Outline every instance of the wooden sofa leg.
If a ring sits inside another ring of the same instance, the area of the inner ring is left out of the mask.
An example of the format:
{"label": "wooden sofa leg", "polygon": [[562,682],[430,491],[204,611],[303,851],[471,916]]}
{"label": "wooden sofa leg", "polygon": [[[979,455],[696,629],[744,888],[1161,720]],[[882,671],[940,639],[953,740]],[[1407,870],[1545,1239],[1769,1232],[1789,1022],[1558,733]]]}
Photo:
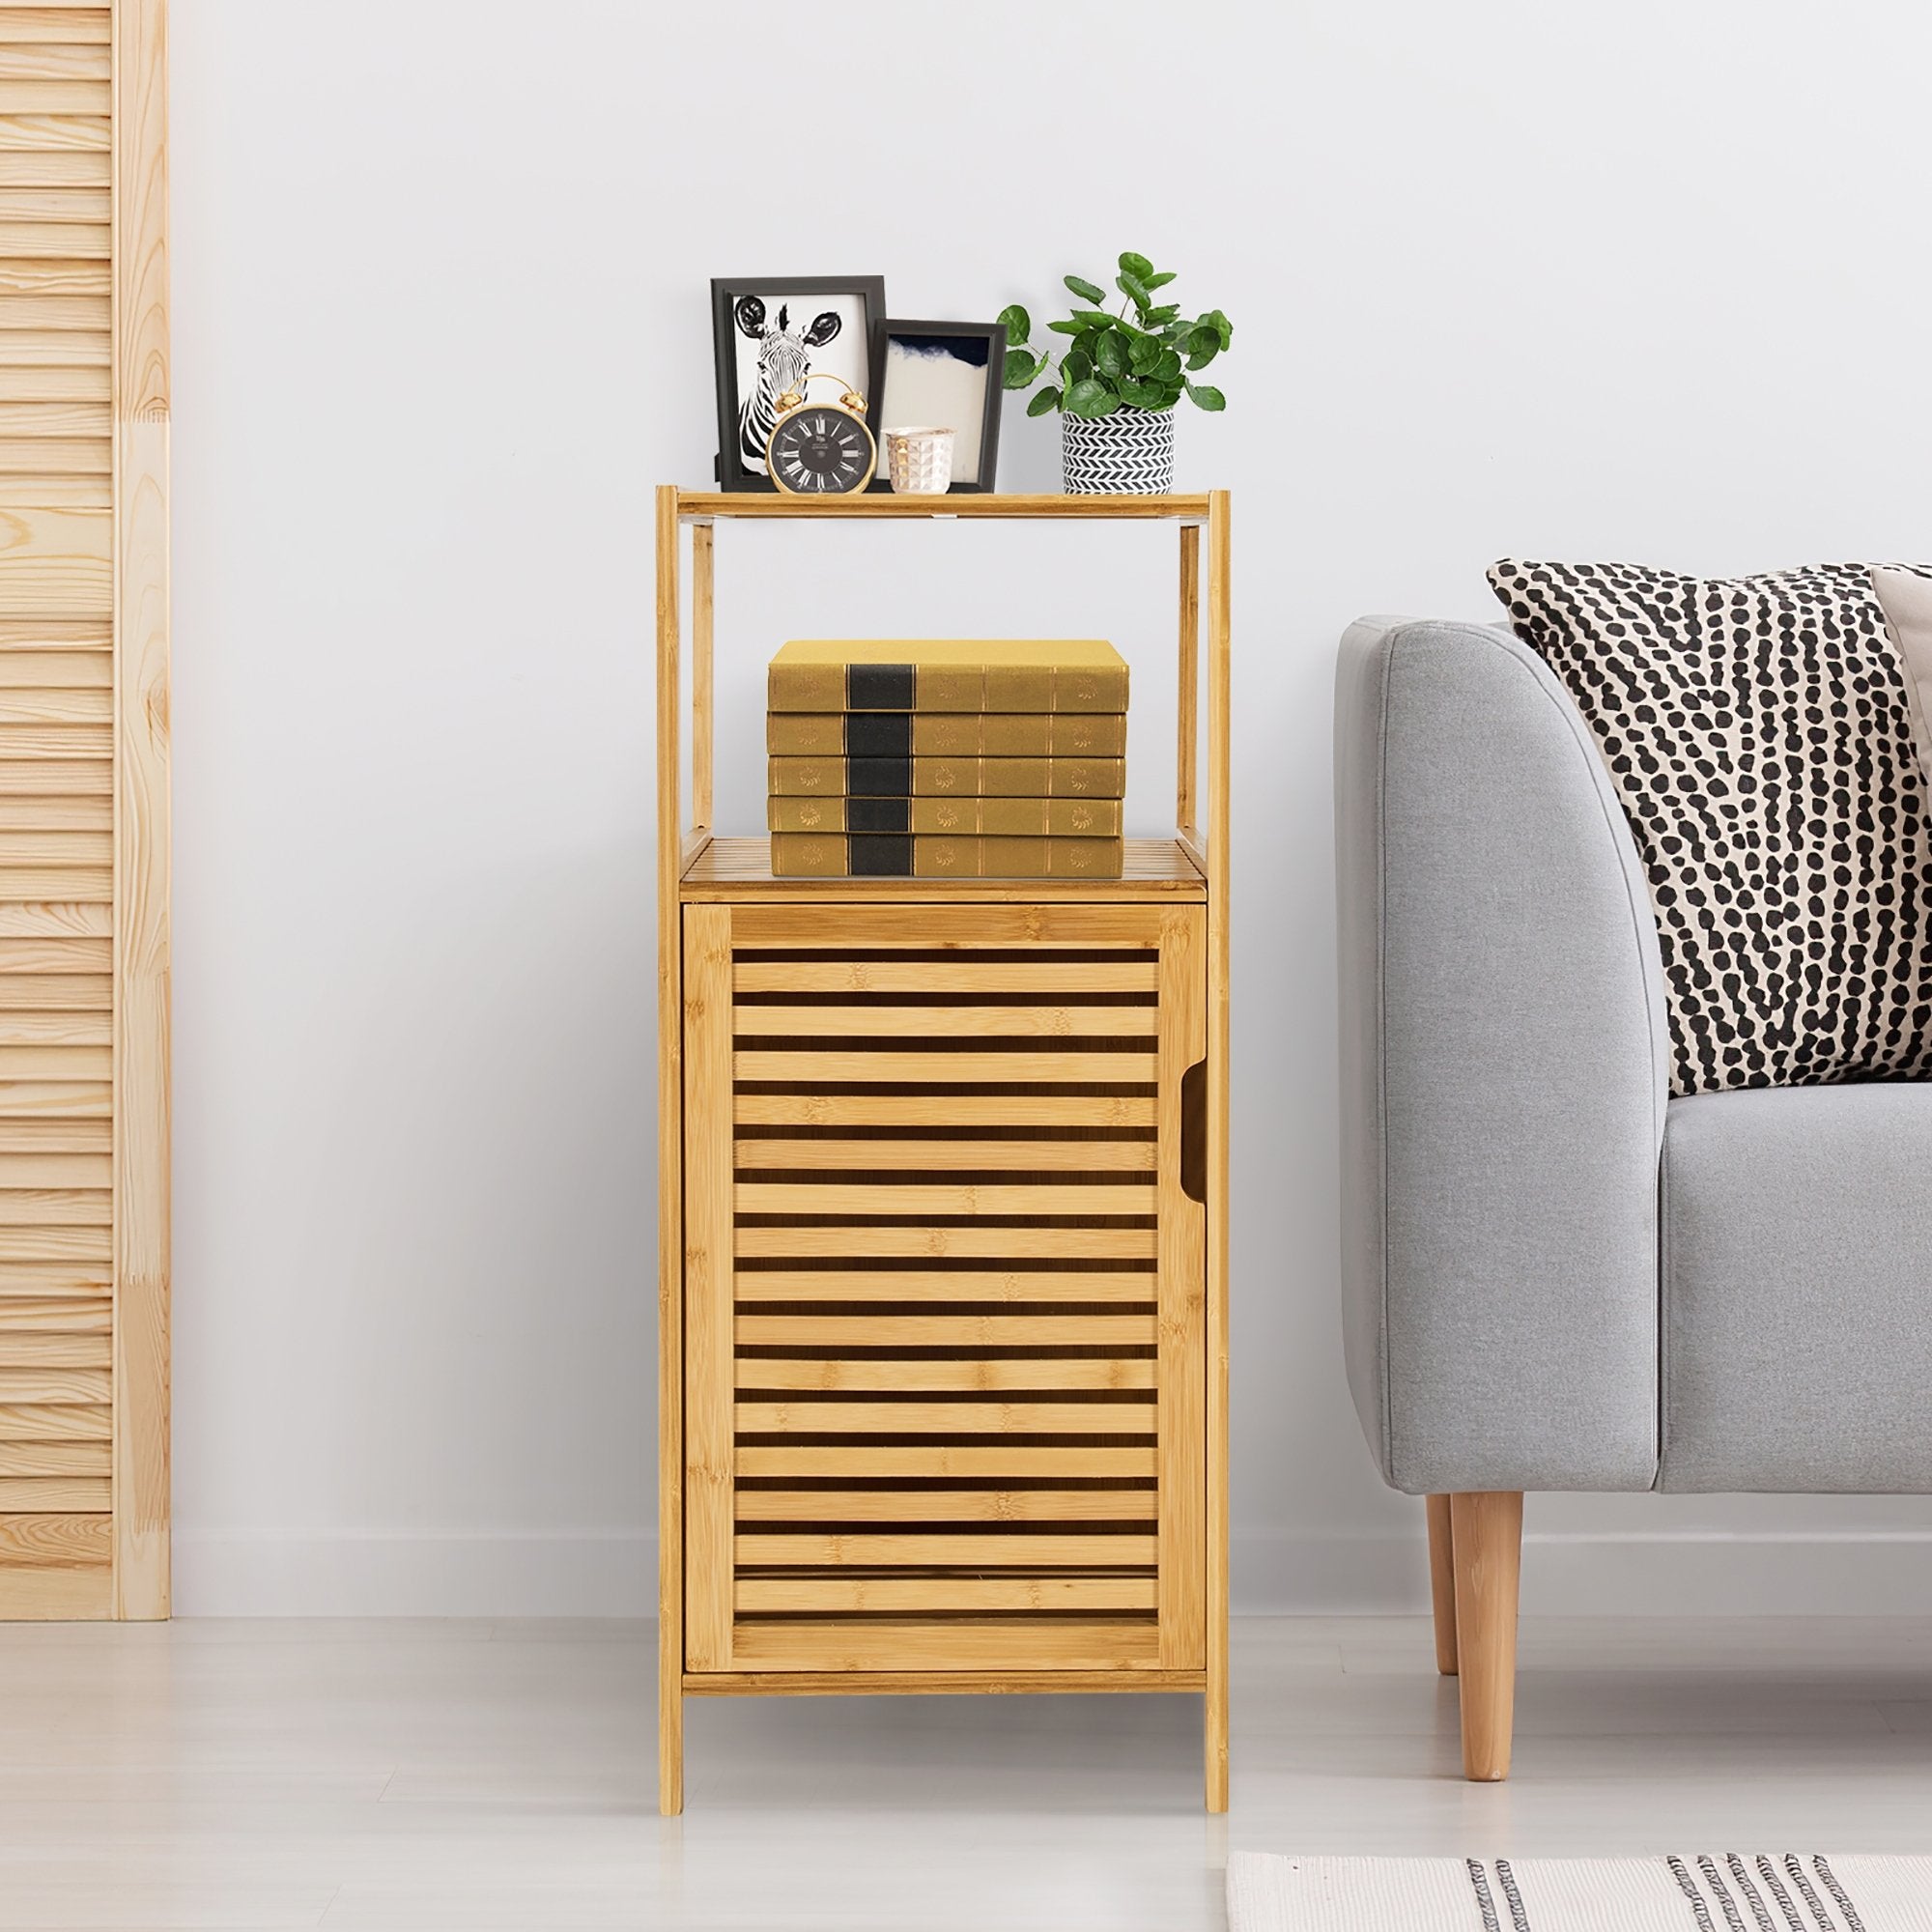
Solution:
{"label": "wooden sofa leg", "polygon": [[1448,1677],[1458,1674],[1458,1651],[1450,1495],[1433,1493],[1426,1498],[1435,1651],[1439,1673]]}
{"label": "wooden sofa leg", "polygon": [[1508,1777],[1511,1760],[1522,1511],[1522,1492],[1459,1492],[1449,1499],[1464,1775],[1471,1781],[1497,1781]]}

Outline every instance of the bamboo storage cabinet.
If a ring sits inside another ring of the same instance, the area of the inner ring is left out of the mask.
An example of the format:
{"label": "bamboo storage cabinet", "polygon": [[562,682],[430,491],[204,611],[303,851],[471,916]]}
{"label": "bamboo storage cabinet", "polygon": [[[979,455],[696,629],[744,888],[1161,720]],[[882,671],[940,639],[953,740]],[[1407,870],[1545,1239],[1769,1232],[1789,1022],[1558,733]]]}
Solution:
{"label": "bamboo storage cabinet", "polygon": [[[854,497],[824,501],[664,489],[657,497],[660,1139],[660,1807],[681,1810],[684,1698],[753,1693],[1185,1690],[1204,1694],[1207,1806],[1227,1806],[1226,1368],[1229,497]],[[1172,838],[1130,841],[1121,880],[774,879],[767,839],[713,836],[712,611],[716,524],[728,519],[1129,519],[1179,532],[1177,811]],[[689,529],[690,827],[683,811],[685,530]],[[1196,784],[1204,667],[1208,782]]]}

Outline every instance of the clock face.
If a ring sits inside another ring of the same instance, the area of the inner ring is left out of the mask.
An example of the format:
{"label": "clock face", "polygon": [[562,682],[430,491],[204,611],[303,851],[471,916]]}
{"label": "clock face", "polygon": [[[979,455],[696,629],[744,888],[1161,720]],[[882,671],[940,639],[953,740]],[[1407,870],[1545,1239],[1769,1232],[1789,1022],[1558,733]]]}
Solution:
{"label": "clock face", "polygon": [[849,413],[827,407],[807,407],[787,415],[774,431],[768,453],[769,471],[781,488],[795,494],[842,494],[860,489],[868,480],[875,461],[874,445],[863,426]]}

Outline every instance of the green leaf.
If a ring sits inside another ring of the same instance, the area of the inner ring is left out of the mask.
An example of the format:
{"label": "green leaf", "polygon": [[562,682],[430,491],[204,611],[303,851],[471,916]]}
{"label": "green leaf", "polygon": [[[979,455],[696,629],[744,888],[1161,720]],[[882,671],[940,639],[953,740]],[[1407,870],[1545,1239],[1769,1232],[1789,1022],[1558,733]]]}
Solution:
{"label": "green leaf", "polygon": [[1075,310],[1071,319],[1084,329],[1093,330],[1112,328],[1119,319],[1104,309]]}
{"label": "green leaf", "polygon": [[1145,273],[1141,278],[1149,289],[1152,290],[1166,285],[1176,278],[1176,271],[1164,271],[1157,273]]}
{"label": "green leaf", "polygon": [[1009,349],[1005,360],[1003,385],[1008,390],[1023,389],[1031,384],[1040,372],[1044,359],[1024,349]]}
{"label": "green leaf", "polygon": [[1166,324],[1173,321],[1179,312],[1177,304],[1166,304],[1148,310],[1142,320],[1151,327]]}
{"label": "green leaf", "polygon": [[1123,272],[1116,278],[1117,287],[1133,301],[1137,309],[1145,313],[1151,304],[1151,297],[1145,285],[1133,274]]}
{"label": "green leaf", "polygon": [[1054,411],[1061,407],[1062,393],[1060,388],[1049,386],[1037,393],[1029,403],[1026,413],[1030,417],[1037,417]]}
{"label": "green leaf", "polygon": [[1062,371],[1065,382],[1069,387],[1092,376],[1094,366],[1091,355],[1083,348],[1073,348],[1068,351],[1063,359]]}
{"label": "green leaf", "polygon": [[1128,351],[1121,336],[1112,330],[1096,336],[1094,355],[1099,371],[1109,379],[1118,379],[1125,371],[1128,361]]}
{"label": "green leaf", "polygon": [[1182,392],[1182,383],[1178,381],[1171,384],[1160,384],[1160,393],[1157,408],[1164,410],[1171,409],[1177,405]]}
{"label": "green leaf", "polygon": [[1063,278],[1066,288],[1089,302],[1097,303],[1104,301],[1106,292],[1096,285],[1074,275],[1067,275]]}
{"label": "green leaf", "polygon": [[1215,357],[1219,351],[1218,339],[1210,335],[1206,346],[1197,350],[1187,357],[1186,366],[1189,371],[1198,371],[1208,365]]}
{"label": "green leaf", "polygon": [[1048,330],[1069,335],[1079,335],[1083,330],[1084,325],[1076,319],[1057,318],[1047,324]]}
{"label": "green leaf", "polygon": [[1187,393],[1197,406],[1205,411],[1217,412],[1225,410],[1225,397],[1217,387],[1187,383],[1185,386]]}
{"label": "green leaf", "polygon": [[1204,322],[1215,328],[1220,349],[1227,350],[1232,346],[1232,325],[1221,310],[1215,309],[1204,318]]}
{"label": "green leaf", "polygon": [[1155,378],[1164,384],[1178,384],[1181,377],[1181,358],[1176,351],[1169,349],[1162,354],[1153,371]]}
{"label": "green leaf", "polygon": [[1147,375],[1157,365],[1162,354],[1161,345],[1153,336],[1136,335],[1130,343],[1129,359],[1132,370],[1137,375]]}
{"label": "green leaf", "polygon": [[1122,379],[1118,386],[1122,402],[1129,408],[1146,411],[1157,411],[1161,406],[1162,391],[1160,385],[1136,380],[1130,377]]}
{"label": "green leaf", "polygon": [[1147,258],[1137,253],[1123,251],[1118,259],[1118,267],[1122,272],[1144,280],[1152,273],[1151,264]]}
{"label": "green leaf", "polygon": [[1072,385],[1065,393],[1065,406],[1069,412],[1084,418],[1095,418],[1111,413],[1119,407],[1119,399],[1112,387],[1103,382],[1090,378]]}
{"label": "green leaf", "polygon": [[1020,304],[1009,304],[995,320],[1007,330],[1007,345],[1010,350],[1025,347],[1031,334],[1032,325],[1028,311]]}

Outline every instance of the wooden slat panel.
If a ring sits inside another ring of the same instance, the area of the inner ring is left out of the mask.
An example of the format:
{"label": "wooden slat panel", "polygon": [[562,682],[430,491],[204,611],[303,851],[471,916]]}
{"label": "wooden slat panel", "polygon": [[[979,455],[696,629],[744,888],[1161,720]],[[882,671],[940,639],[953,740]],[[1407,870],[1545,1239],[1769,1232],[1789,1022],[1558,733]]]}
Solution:
{"label": "wooden slat panel", "polygon": [[81,1569],[111,1562],[111,1519],[105,1514],[0,1516],[0,1567]]}
{"label": "wooden slat panel", "polygon": [[106,363],[66,357],[50,362],[25,358],[26,344],[20,336],[0,335],[0,389],[18,400],[67,404],[104,403],[111,397],[111,372]]}
{"label": "wooden slat panel", "polygon": [[[958,903],[960,893],[971,881],[943,881],[947,900],[895,904],[884,918],[878,906],[838,902],[738,904],[733,912],[733,942],[740,952],[760,946],[821,950],[844,947],[868,951],[958,949],[967,959],[975,950],[1062,946],[1089,950],[1146,948],[1150,956],[1158,944],[1158,907],[1116,903],[1052,904],[1035,898],[1026,904]],[[1019,881],[1022,892],[1051,886],[1052,881]],[[871,881],[840,881],[836,883],[845,894]]]}
{"label": "wooden slat panel", "polygon": [[[42,194],[89,196],[102,207],[110,206],[109,185],[110,159],[99,152],[44,150],[37,152],[0,152],[0,188],[10,209],[29,214],[37,209]],[[104,347],[98,359],[110,359]],[[91,322],[86,327],[101,327]]]}
{"label": "wooden slat panel", "polygon": [[735,1209],[739,1214],[916,1214],[939,1217],[1028,1214],[1106,1217],[1152,1215],[1155,1208],[1154,1186],[1126,1183],[940,1183],[913,1180],[849,1184],[831,1180],[789,1182],[739,1182],[733,1191]]}
{"label": "wooden slat panel", "polygon": [[684,915],[684,1215],[686,1590],[685,1659],[690,1668],[726,1668],[732,1662],[731,1555],[734,1446],[732,1436],[732,1250],[729,1094],[730,1010],[730,914],[720,908],[693,907]]}
{"label": "wooden slat panel", "polygon": [[[1064,1446],[971,1445],[950,1444],[875,1446],[771,1445],[739,1446],[735,1462],[741,1477],[822,1478],[827,1477],[935,1477],[988,1478],[998,1482],[1035,1476],[1063,1481],[1076,1477],[1146,1478],[1157,1475],[1157,1451],[1151,1446],[1094,1446],[1071,1441]],[[6,1439],[4,1417],[0,1417],[0,1439]]]}
{"label": "wooden slat panel", "polygon": [[1022,1489],[821,1490],[743,1490],[736,1498],[738,1521],[962,1521],[966,1522],[1046,1521],[1153,1522],[1157,1499],[1154,1491]]}
{"label": "wooden slat panel", "polygon": [[[44,759],[59,762],[64,771],[78,762],[99,759],[104,764],[111,758],[112,724],[36,724],[0,723],[0,763]],[[68,786],[50,781],[38,789],[64,791]]]}
{"label": "wooden slat panel", "polygon": [[82,1299],[110,1295],[114,1282],[110,1263],[68,1260],[40,1261],[13,1259],[0,1263],[0,1322],[4,1322],[6,1302],[17,1298],[32,1302],[43,1298]]}
{"label": "wooden slat panel", "polygon": [[97,6],[75,7],[49,6],[43,0],[43,5],[0,8],[0,43],[59,43],[105,46],[110,41],[109,9]]}
{"label": "wooden slat panel", "polygon": [[0,470],[0,510],[42,510],[49,508],[106,511],[113,507],[112,478],[108,472],[54,474],[20,469]]}
{"label": "wooden slat panel", "polygon": [[17,1016],[29,1012],[107,1012],[111,1007],[112,979],[109,974],[17,974],[0,975],[0,1011]]}
{"label": "wooden slat panel", "polygon": [[[82,476],[110,474],[112,469],[112,442],[108,438],[22,435],[17,431],[0,437],[0,470],[39,474]],[[17,258],[8,257],[0,274],[9,273]]]}
{"label": "wooden slat panel", "polygon": [[105,1337],[111,1333],[111,1298],[102,1287],[88,1290],[91,1298],[84,1300],[59,1295],[26,1297],[10,1286],[0,1282],[0,1332],[9,1336],[8,1352],[18,1359],[19,1351],[14,1345],[26,1337],[48,1335],[63,1341],[80,1337]]}
{"label": "wooden slat panel", "polygon": [[[1143,1259],[1155,1255],[1155,1234],[1151,1228],[1004,1228],[996,1226],[913,1226],[740,1227],[735,1233],[738,1256],[784,1258],[998,1258],[1023,1254],[1028,1258]],[[6,1049],[0,1049],[0,1067],[4,1067]]]}
{"label": "wooden slat panel", "polygon": [[111,1078],[111,1051],[99,1044],[14,1043],[0,1045],[0,1081],[28,1080],[92,1080]]}
{"label": "wooden slat panel", "polygon": [[111,1440],[105,1428],[95,1437],[87,1439],[58,1439],[43,1435],[28,1437],[0,1435],[0,1477],[109,1476],[111,1469]]}
{"label": "wooden slat panel", "polygon": [[1102,1390],[1151,1389],[1155,1384],[1152,1359],[1071,1358],[793,1359],[739,1357],[735,1378],[739,1390],[813,1390],[858,1392],[1014,1390]]}
{"label": "wooden slat panel", "polygon": [[888,1347],[974,1348],[1037,1348],[1084,1345],[1115,1347],[1152,1346],[1158,1332],[1153,1315],[1081,1315],[1067,1316],[952,1315],[880,1316],[739,1315],[734,1327],[739,1347],[844,1348]]}
{"label": "wooden slat panel", "polygon": [[1143,1127],[1155,1124],[1155,1100],[1140,1096],[1015,1094],[1009,1095],[913,1094],[737,1094],[733,1116],[740,1124],[847,1126],[851,1125]]}
{"label": "wooden slat panel", "polygon": [[112,1186],[111,1159],[107,1153],[71,1153],[11,1152],[0,1150],[0,1190],[88,1189],[106,1190]]}
{"label": "wooden slat panel", "polygon": [[[14,649],[0,650],[0,689],[61,691],[112,691],[112,653],[91,650]],[[43,373],[64,378],[67,372],[53,371]],[[0,376],[0,384],[10,379]]]}
{"label": "wooden slat panel", "polygon": [[[870,1081],[1009,1083],[1146,1083],[1154,1080],[1157,1061],[1153,1053],[1013,1051],[802,1051],[742,1050],[733,1054],[733,1075],[737,1080],[821,1083]],[[928,1104],[943,1106],[948,1096],[932,1096]]]}
{"label": "wooden slat panel", "polygon": [[106,114],[60,115],[44,111],[32,111],[0,113],[0,151],[77,150],[109,151],[112,137],[111,123]]}
{"label": "wooden slat panel", "polygon": [[111,1481],[104,1477],[0,1478],[0,1515],[26,1514],[105,1513],[111,1506]]}
{"label": "wooden slat panel", "polygon": [[1152,1535],[1094,1533],[1063,1534],[1017,1532],[980,1534],[855,1533],[763,1533],[737,1537],[734,1556],[740,1565],[870,1567],[1097,1568],[1154,1564],[1157,1542]]}
{"label": "wooden slat panel", "polygon": [[[13,260],[46,258],[67,260],[93,259],[106,260],[111,255],[111,228],[105,223],[11,219],[5,196],[0,193],[0,251]],[[0,94],[4,94],[5,84],[0,81]]]}
{"label": "wooden slat panel", "polygon": [[886,1619],[853,1622],[827,1618],[803,1621],[753,1622],[739,1626],[734,1648],[740,1664],[775,1670],[823,1671],[1064,1670],[1152,1671],[1158,1666],[1155,1631],[1151,1622],[1088,1622],[1070,1618],[1023,1623],[920,1622]]}
{"label": "wooden slat panel", "polygon": [[[96,1404],[0,1404],[0,1442],[61,1441],[112,1441],[111,1409],[105,1403]],[[9,1472],[0,1463],[0,1474]]]}
{"label": "wooden slat panel", "polygon": [[739,1301],[875,1302],[1000,1302],[1011,1304],[1083,1302],[1152,1302],[1156,1297],[1156,1275],[1144,1272],[1082,1270],[1070,1271],[868,1269],[861,1271],[807,1270],[740,1270],[735,1281]]}
{"label": "wooden slat panel", "polygon": [[0,975],[7,981],[0,993],[0,1004],[13,1004],[19,989],[14,982],[16,979],[33,976],[111,975],[112,963],[111,940],[103,938],[0,938]]}
{"label": "wooden slat panel", "polygon": [[920,961],[868,958],[846,961],[760,961],[754,957],[738,962],[733,975],[734,992],[996,993],[1034,993],[1152,992],[1158,980],[1154,960],[1133,952],[1122,952],[1117,959],[1098,961],[1080,960],[974,961],[969,954],[947,960]]}
{"label": "wooden slat panel", "polygon": [[900,1401],[882,1400],[820,1401],[739,1400],[734,1412],[739,1432],[762,1434],[918,1434],[964,1436],[1006,1434],[1124,1435],[1151,1434],[1155,1423],[1155,1406],[1151,1402],[1060,1403],[1045,1401],[953,1401],[943,1399]]}
{"label": "wooden slat panel", "polygon": [[113,867],[0,866],[0,900],[20,902],[75,901],[110,901],[113,894]]}
{"label": "wooden slat panel", "polygon": [[[106,224],[111,220],[111,191],[105,182],[99,185],[15,185],[0,177],[0,220],[20,224],[40,223],[62,227]],[[10,385],[6,392],[11,399],[14,393]]]}
{"label": "wooden slat panel", "polygon": [[24,1119],[43,1120],[102,1119],[112,1115],[112,1088],[109,1080],[54,1081],[0,1078],[0,1123]]}
{"label": "wooden slat panel", "polygon": [[1154,1035],[1157,1026],[1153,1006],[957,1005],[949,1007],[863,1004],[831,1006],[772,1003],[738,1007],[734,1021],[737,1037],[1119,1037]]}
{"label": "wooden slat panel", "polygon": [[[112,725],[112,687],[95,689],[26,687],[12,683],[0,685],[0,725],[80,724]],[[10,521],[0,514],[0,524]]]}
{"label": "wooden slat panel", "polygon": [[[65,1331],[49,1327],[26,1330],[0,1321],[0,1358],[6,1365],[5,1373],[30,1369],[70,1369],[107,1372],[111,1366],[111,1331],[106,1325]],[[38,1400],[42,1398],[15,1396],[21,1400]]]}
{"label": "wooden slat panel", "polygon": [[105,116],[111,111],[111,84],[105,79],[75,79],[12,78],[0,73],[0,115],[29,117],[67,116]]}
{"label": "wooden slat panel", "polygon": [[108,1261],[112,1254],[111,1231],[106,1227],[57,1227],[42,1226],[22,1227],[0,1225],[0,1261]]}
{"label": "wooden slat panel", "polygon": [[106,1011],[92,1013],[76,1011],[8,1012],[0,1006],[0,1046],[42,1044],[70,1044],[79,1046],[112,1046],[112,1016]]}
{"label": "wooden slat panel", "polygon": [[855,1170],[921,1172],[938,1170],[1079,1172],[1127,1171],[1151,1172],[1156,1165],[1157,1148],[1153,1141],[1099,1140],[943,1139],[909,1137],[846,1140],[789,1138],[740,1138],[733,1153],[739,1170]]}
{"label": "wooden slat panel", "polygon": [[[81,363],[111,365],[111,298],[105,290],[95,294],[23,293],[0,289],[0,361]],[[77,160],[94,166],[99,158],[91,156],[17,156],[0,152],[0,171]],[[36,339],[29,339],[22,331],[38,332]]]}
{"label": "wooden slat panel", "polygon": [[104,41],[95,42],[77,36],[62,43],[37,34],[30,41],[7,32],[7,16],[19,17],[28,10],[0,10],[0,80],[43,78],[98,80],[103,83],[111,79],[111,50]]}
{"label": "wooden slat panel", "polygon": [[[112,798],[112,758],[105,753],[90,753],[84,755],[48,755],[8,749],[14,741],[13,734],[0,733],[0,797],[83,796]],[[6,815],[17,819],[22,808],[8,807]],[[70,928],[76,931],[93,931],[93,925],[81,924]],[[97,742],[99,733],[89,733],[89,743]]]}
{"label": "wooden slat panel", "polygon": [[1090,1612],[1121,1612],[1155,1608],[1155,1579],[1135,1577],[740,1577],[735,1583],[735,1604],[740,1612],[809,1611],[905,1611],[952,1612],[1084,1610]]}
{"label": "wooden slat panel", "polygon": [[[110,407],[104,402],[55,402],[20,399],[10,384],[0,383],[0,438],[108,439],[112,427]],[[9,224],[0,219],[0,251],[14,255],[20,251],[9,245]],[[43,227],[35,229],[36,233],[53,232]]]}
{"label": "wooden slat panel", "polygon": [[0,1228],[40,1227],[106,1227],[111,1221],[111,1191],[107,1189],[78,1189],[9,1188],[0,1180]]}
{"label": "wooden slat panel", "polygon": [[[1134,1694],[1160,1692],[1200,1694],[1208,1686],[1207,1672],[1121,1667],[1118,1663],[1106,1668],[1011,1668],[997,1664],[970,1670],[925,1667],[886,1670],[767,1669],[716,1673],[687,1673],[681,1682],[685,1696],[710,1697],[753,1694],[769,1696]],[[810,1624],[786,1629],[813,1629]]]}
{"label": "wooden slat panel", "polygon": [[0,1342],[0,1357],[8,1365],[0,1366],[0,1404],[41,1406],[96,1405],[112,1401],[111,1373],[105,1368],[61,1368],[41,1364],[14,1366],[14,1350]]}
{"label": "wooden slat panel", "polygon": [[0,811],[0,817],[36,832],[91,832],[104,835],[111,831],[113,811],[111,796],[31,794],[12,797]]}

